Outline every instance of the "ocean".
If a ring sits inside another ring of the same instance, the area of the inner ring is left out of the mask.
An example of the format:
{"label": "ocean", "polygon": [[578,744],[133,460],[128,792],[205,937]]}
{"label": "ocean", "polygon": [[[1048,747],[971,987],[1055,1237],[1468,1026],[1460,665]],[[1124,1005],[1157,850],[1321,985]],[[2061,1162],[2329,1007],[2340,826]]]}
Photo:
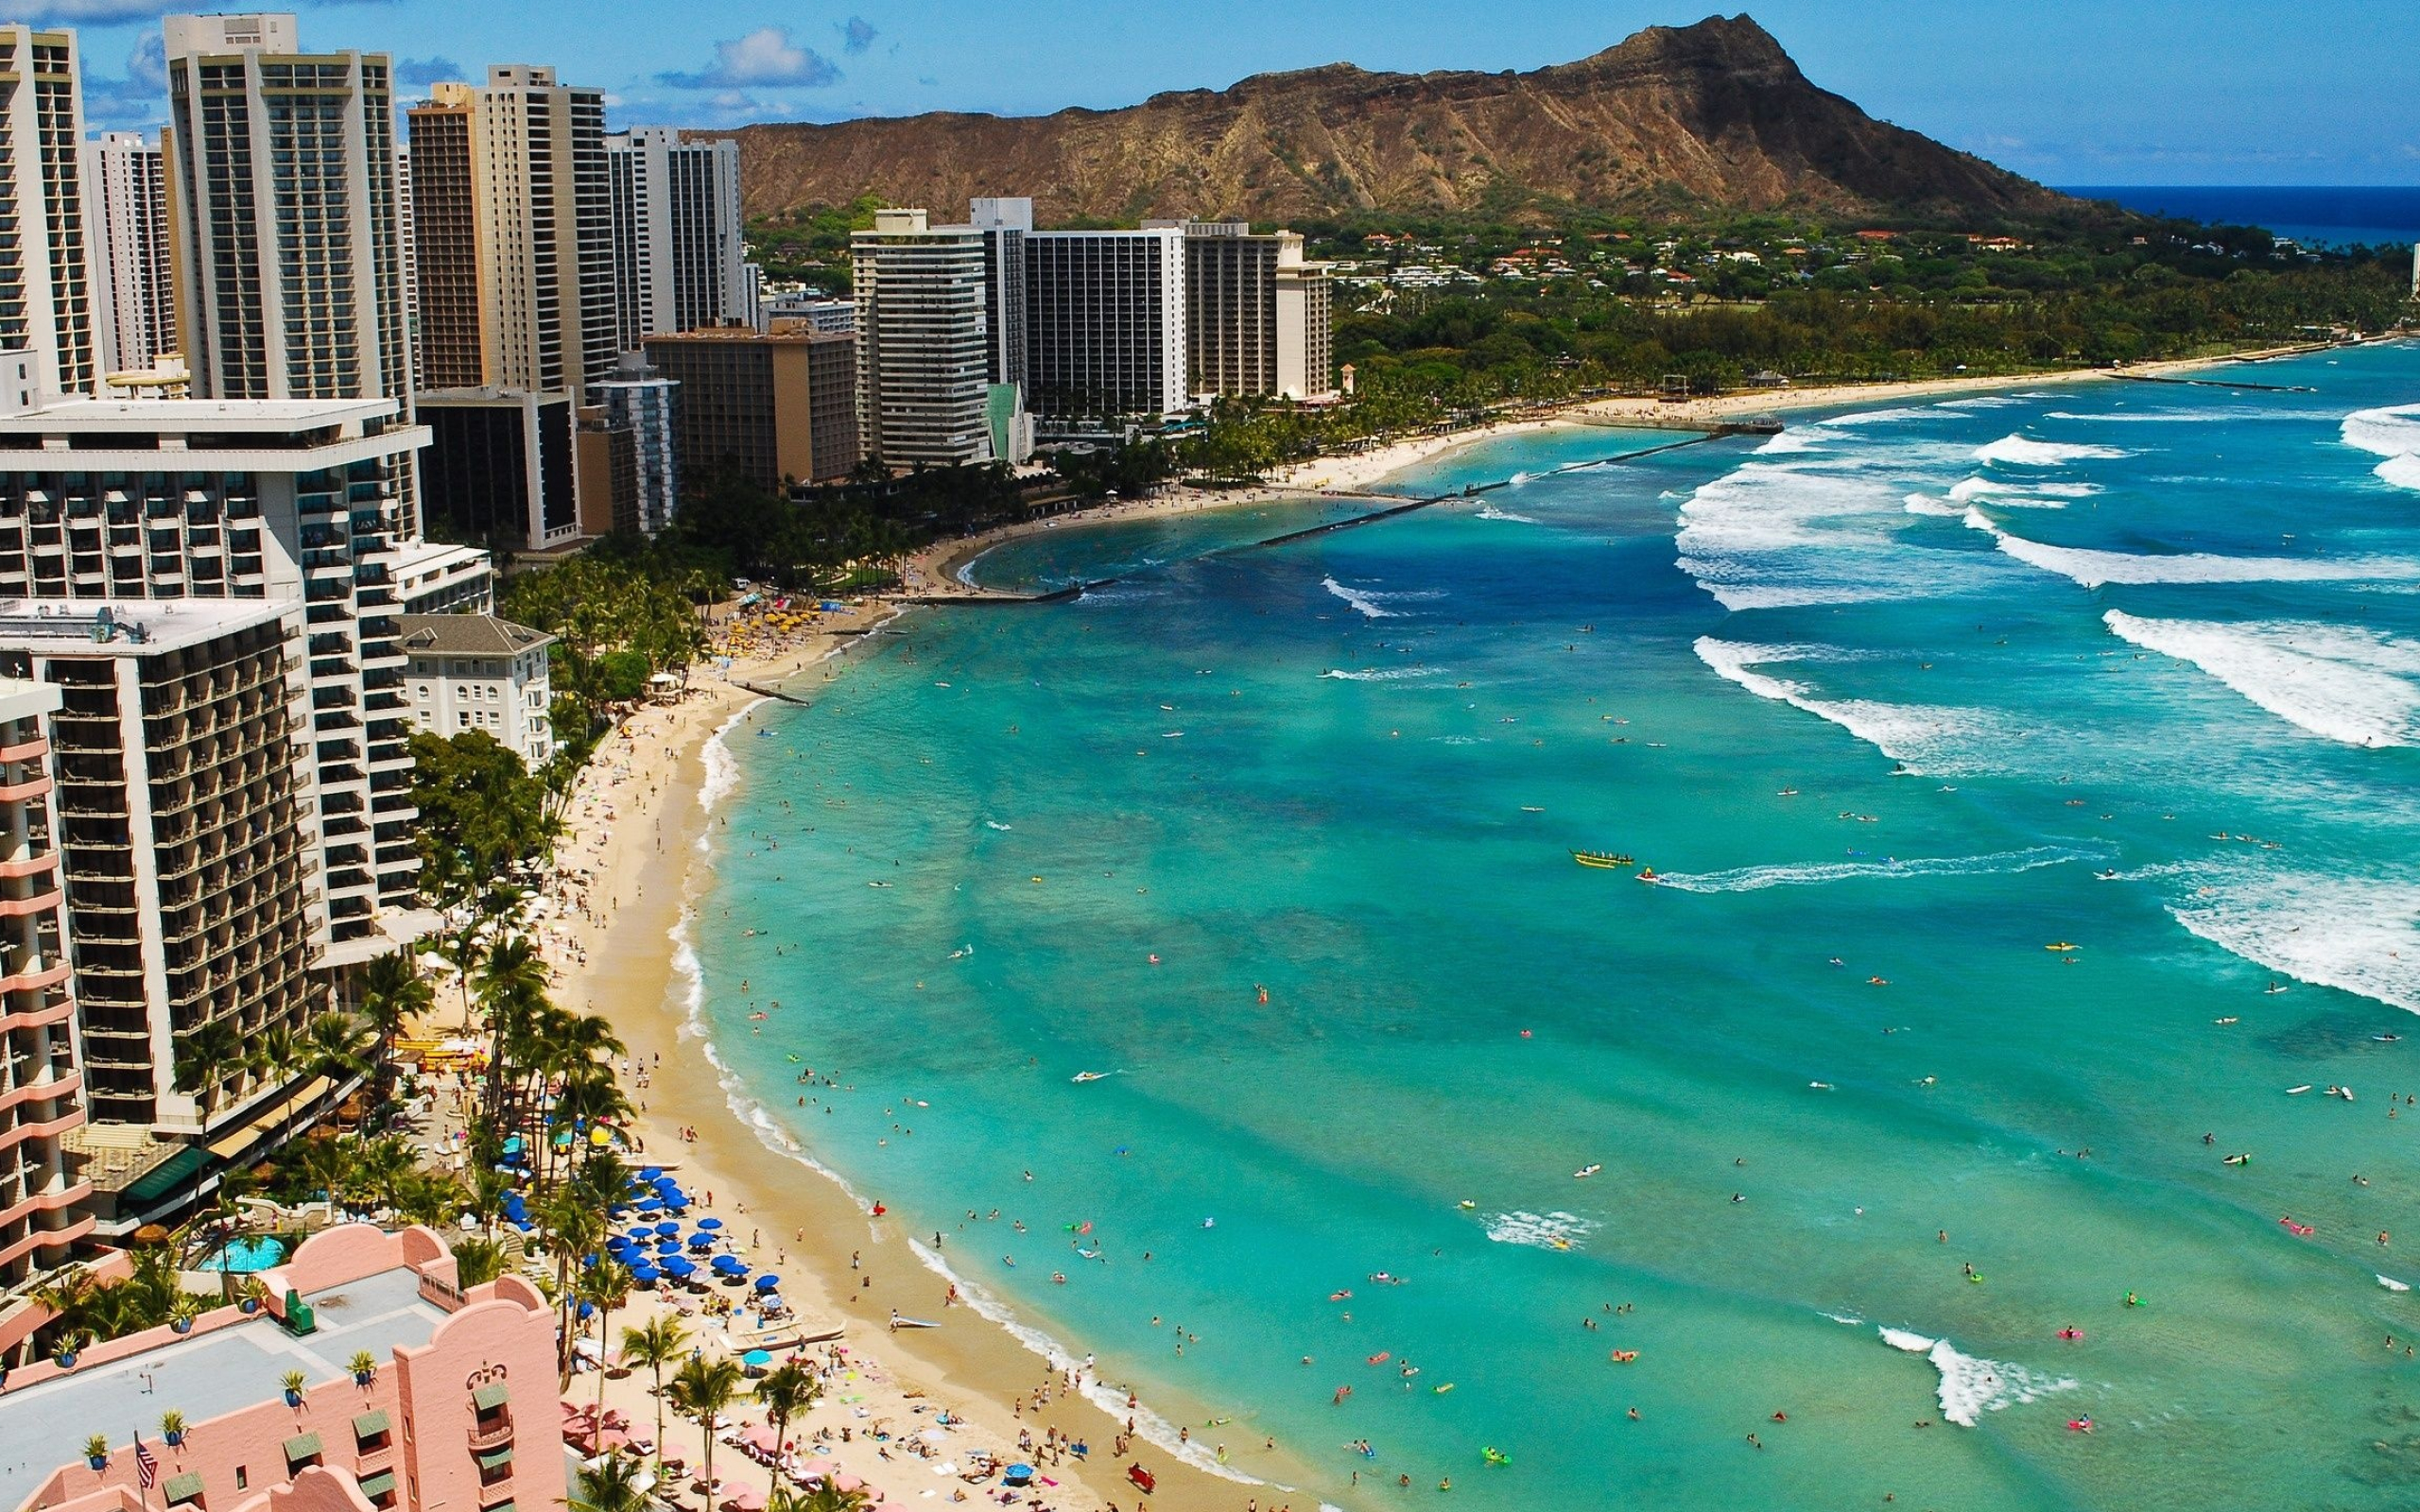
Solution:
{"label": "ocean", "polygon": [[[1368,1509],[1450,1479],[1458,1506],[2063,1508],[2404,1507],[2420,1492],[2420,1223],[2413,1216],[2420,988],[2420,345],[2341,351],[2213,372],[2296,392],[2105,382],[1791,416],[1789,431],[1555,472],[1680,437],[1579,427],[1475,445],[1398,482],[1409,497],[1520,480],[1371,525],[1250,547],[1334,514],[1322,504],[1042,533],[976,563],[988,584],[1118,579],[1067,603],[913,613],[803,708],[766,704],[728,737],[708,838],[716,878],[690,924],[702,1022],[738,1105],[772,1138],[891,1208],[993,1311],[1081,1356],[1193,1459],[1248,1475],[1271,1438],[1316,1476],[1290,1498]],[[1574,849],[1623,852],[1657,876],[1575,866]]]}
{"label": "ocean", "polygon": [[2407,247],[2420,243],[2420,186],[2068,186],[2060,192],[2090,199],[2109,199],[2144,214],[2179,216],[2212,224],[2256,225],[2306,245],[2342,247],[2390,244]]}

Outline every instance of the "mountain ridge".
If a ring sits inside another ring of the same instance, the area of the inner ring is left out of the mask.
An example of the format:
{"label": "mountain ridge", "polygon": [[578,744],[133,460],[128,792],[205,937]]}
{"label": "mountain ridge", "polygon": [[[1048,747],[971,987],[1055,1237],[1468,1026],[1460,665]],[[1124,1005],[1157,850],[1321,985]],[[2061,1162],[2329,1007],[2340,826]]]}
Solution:
{"label": "mountain ridge", "polygon": [[1616,211],[1712,207],[1754,211],[1799,210],[1908,219],[2003,221],[2048,215],[2073,201],[1984,161],[1876,118],[1809,81],[1774,38],[1746,14],[1678,27],[1650,27],[1588,58],[1524,72],[1375,73],[1345,62],[1249,77],[1225,88],[1167,91],[1116,110],[1072,107],[1036,117],[942,112],[829,124],[770,123],[687,135],[736,141],[751,215],[851,203],[866,194],[955,216],[975,195],[1032,194],[1044,225],[1080,220],[1129,222],[1146,215],[1234,215],[1260,221],[1473,211],[1553,200]]}

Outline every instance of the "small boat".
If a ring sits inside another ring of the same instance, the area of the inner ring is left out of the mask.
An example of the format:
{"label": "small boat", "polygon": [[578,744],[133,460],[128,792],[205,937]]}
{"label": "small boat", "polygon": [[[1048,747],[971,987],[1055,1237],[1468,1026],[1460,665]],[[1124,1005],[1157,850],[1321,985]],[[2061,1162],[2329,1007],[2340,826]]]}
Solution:
{"label": "small boat", "polygon": [[2074,951],[2081,948],[2069,942],[2060,941],[2048,944],[2043,948],[2048,952],[2059,953]]}
{"label": "small boat", "polygon": [[893,886],[892,883],[881,881],[869,881],[868,885],[873,888],[890,888]]}
{"label": "small boat", "polygon": [[1071,1077],[1071,1081],[1078,1084],[1087,1083],[1104,1079],[1112,1074],[1088,1072],[1080,1072]]}
{"label": "small boat", "polygon": [[2397,1042],[2401,1037],[2397,1034],[2390,1032],[2372,1036],[2373,1040],[2378,1042]]}
{"label": "small boat", "polygon": [[2115,868],[2099,870],[2094,874],[2097,880],[2106,881],[2117,880],[2119,874]]}
{"label": "small boat", "polygon": [[1584,1178],[1592,1177],[1601,1171],[1601,1164],[1596,1163],[1591,1163],[1573,1173],[1575,1178]]}
{"label": "small boat", "polygon": [[2298,1095],[2306,1093],[2312,1090],[2312,1084],[2303,1084],[2286,1090],[2288,1095]]}
{"label": "small boat", "polygon": [[1634,879],[1644,883],[1654,884],[1662,879],[1652,870],[1651,867],[1642,867],[1636,874]]}
{"label": "small boat", "polygon": [[1582,867],[1605,869],[1615,869],[1631,865],[1631,857],[1609,852],[1600,852],[1573,850],[1570,853],[1575,862]]}
{"label": "small boat", "polygon": [[2224,1026],[2239,1023],[2239,1016],[2226,1016],[2213,1020],[2214,1024]]}

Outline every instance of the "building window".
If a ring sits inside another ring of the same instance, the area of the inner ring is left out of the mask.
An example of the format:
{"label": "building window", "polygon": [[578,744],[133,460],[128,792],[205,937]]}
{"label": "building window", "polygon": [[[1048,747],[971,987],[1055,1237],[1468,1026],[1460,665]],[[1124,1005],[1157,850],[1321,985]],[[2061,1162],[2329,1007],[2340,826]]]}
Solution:
{"label": "building window", "polygon": [[468,729],[471,724],[471,715],[469,711],[458,711],[458,728]]}
{"label": "building window", "polygon": [[234,1481],[236,1489],[240,1491],[248,1488],[248,1467],[239,1464],[234,1470]]}

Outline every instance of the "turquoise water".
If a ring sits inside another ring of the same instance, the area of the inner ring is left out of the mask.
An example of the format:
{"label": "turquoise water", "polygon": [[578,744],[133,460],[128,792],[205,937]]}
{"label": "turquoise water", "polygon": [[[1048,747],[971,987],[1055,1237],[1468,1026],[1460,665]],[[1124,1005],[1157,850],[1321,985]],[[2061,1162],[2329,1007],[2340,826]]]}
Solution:
{"label": "turquoise water", "polygon": [[270,1269],[285,1260],[285,1247],[279,1240],[266,1236],[246,1236],[229,1242],[203,1260],[198,1268],[207,1271],[243,1274]]}
{"label": "turquoise water", "polygon": [[[1249,1469],[1265,1436],[1312,1467],[1320,1497],[1357,1509],[1452,1476],[1458,1504],[1978,1508],[2405,1507],[2420,1493],[2420,1366],[2383,1341],[2420,1336],[2420,1307],[2377,1278],[2420,1282],[2411,1152],[2420,1087],[2420,350],[2405,345],[2226,370],[2309,394],[2100,383],[1862,411],[1547,478],[1271,549],[1195,555],[1236,528],[1114,530],[984,564],[1020,581],[1154,565],[1069,604],[911,616],[806,710],[763,707],[732,741],[738,782],[716,807],[717,885],[696,924],[713,1034],[747,1095],[866,1196],[889,1202],[974,1283]],[[1416,492],[1546,471],[1601,437],[1491,442],[1402,482]],[[1631,853],[1666,885],[1572,865],[1573,847]]]}

